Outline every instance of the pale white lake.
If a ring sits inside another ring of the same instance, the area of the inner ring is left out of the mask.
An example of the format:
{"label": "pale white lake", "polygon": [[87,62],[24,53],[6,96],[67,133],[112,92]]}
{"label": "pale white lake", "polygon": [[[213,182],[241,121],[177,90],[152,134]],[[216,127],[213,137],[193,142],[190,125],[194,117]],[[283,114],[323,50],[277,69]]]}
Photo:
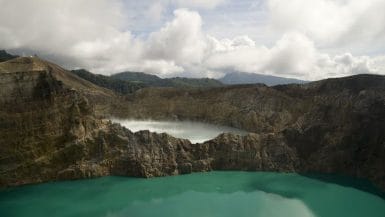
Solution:
{"label": "pale white lake", "polygon": [[198,143],[206,141],[214,138],[220,134],[226,132],[230,132],[242,135],[246,134],[247,132],[239,129],[225,126],[221,126],[203,123],[199,122],[183,121],[161,121],[139,120],[132,120],[112,119],[113,122],[118,123],[134,132],[144,130],[148,130],[152,132],[163,133],[167,133],[175,137],[180,138],[189,139],[193,143]]}

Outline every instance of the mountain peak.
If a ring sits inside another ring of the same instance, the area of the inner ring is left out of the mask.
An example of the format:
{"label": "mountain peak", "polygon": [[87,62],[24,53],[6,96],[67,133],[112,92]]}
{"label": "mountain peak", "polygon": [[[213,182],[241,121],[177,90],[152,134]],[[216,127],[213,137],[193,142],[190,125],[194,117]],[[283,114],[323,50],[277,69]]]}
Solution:
{"label": "mountain peak", "polygon": [[36,56],[23,57],[19,57],[0,63],[0,74],[26,73],[28,74],[33,72],[38,73],[48,73],[57,80],[69,88],[75,89],[79,91],[85,92],[92,95],[113,95],[112,91],[102,88],[96,85],[77,76],[65,69],[55,64],[45,60],[41,59],[35,55]]}
{"label": "mountain peak", "polygon": [[0,63],[0,72],[5,73],[6,73],[26,72],[31,71],[44,71],[48,70],[49,66],[48,62],[45,61],[41,59],[36,56],[33,56],[29,57],[19,57]]}

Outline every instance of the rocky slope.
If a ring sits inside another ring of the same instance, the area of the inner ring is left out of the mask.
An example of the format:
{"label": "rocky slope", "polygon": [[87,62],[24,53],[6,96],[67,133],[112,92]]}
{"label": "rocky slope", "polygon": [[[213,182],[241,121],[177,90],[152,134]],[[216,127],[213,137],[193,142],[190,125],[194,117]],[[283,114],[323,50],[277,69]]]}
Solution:
{"label": "rocky slope", "polygon": [[[51,63],[35,58],[17,58],[0,64],[0,186],[7,186],[55,180],[83,178],[107,175],[120,175],[144,177],[162,176],[213,170],[232,170],[310,172],[336,173],[367,178],[385,190],[385,77],[366,75],[315,82],[304,85],[289,85],[270,88],[263,85],[249,85],[202,89],[193,89],[151,88],[141,90],[123,100],[110,91],[96,86]],[[146,131],[135,133],[101,118],[100,114],[107,113],[128,117],[136,117],[160,119],[190,119],[234,126],[253,132],[245,136],[223,134],[212,140],[198,144],[192,144],[187,140],[174,138],[166,134],[157,134]],[[102,109],[105,104],[110,109]]]}
{"label": "rocky slope", "polygon": [[[256,135],[243,138],[235,137],[231,135],[224,135],[213,141],[207,143],[193,145],[187,140],[177,139],[165,134],[157,134],[146,131],[134,133],[120,126],[98,118],[95,114],[94,104],[107,96],[114,97],[101,89],[93,86],[77,77],[72,77],[66,70],[36,58],[19,58],[0,64],[1,93],[0,98],[0,155],[0,186],[10,186],[54,180],[86,178],[107,175],[122,175],[144,177],[172,175],[197,171],[206,171],[214,169],[248,169],[285,170],[294,171],[295,156],[290,156],[287,160],[277,159],[269,155],[277,155],[273,153],[274,145],[266,147],[257,142],[267,139]],[[248,141],[246,149],[239,139]],[[221,142],[234,142],[222,147]],[[251,166],[254,162],[261,162],[255,165]],[[238,162],[243,154],[242,162]]]}
{"label": "rocky slope", "polygon": [[53,173],[73,163],[78,147],[77,142],[90,136],[94,130],[103,126],[102,122],[93,118],[91,114],[94,108],[90,106],[89,100],[108,96],[109,94],[98,88],[94,88],[91,84],[73,77],[64,70],[59,67],[36,58],[17,58],[0,64],[0,145],[0,179],[2,184],[15,184],[28,183],[52,179]]}
{"label": "rocky slope", "polygon": [[384,188],[385,180],[385,77],[373,75],[359,75],[357,76],[335,79],[331,79],[300,85],[284,85],[272,87],[261,85],[245,85],[217,88],[206,90],[144,89],[126,98],[130,103],[124,106],[125,110],[115,110],[117,115],[124,117],[163,119],[183,119],[196,120],[236,127],[253,132],[260,136],[272,134],[274,139],[280,138],[280,142],[294,151],[297,161],[293,170],[300,172],[312,172],[335,173],[359,177],[369,178]]}

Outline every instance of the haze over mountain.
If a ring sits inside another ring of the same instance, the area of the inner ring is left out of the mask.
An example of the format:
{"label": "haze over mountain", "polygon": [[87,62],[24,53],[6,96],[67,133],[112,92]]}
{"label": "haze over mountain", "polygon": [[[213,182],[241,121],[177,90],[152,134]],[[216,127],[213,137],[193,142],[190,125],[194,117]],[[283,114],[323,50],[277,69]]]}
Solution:
{"label": "haze over mountain", "polygon": [[[110,76],[95,74],[84,69],[80,69],[76,70],[72,70],[71,72],[86,80],[87,80],[95,84],[115,91],[122,94],[132,93],[139,89],[146,87],[218,87],[227,84],[231,85],[236,84],[243,84],[262,83],[270,86],[282,84],[299,83],[305,83],[306,81],[299,80],[266,75],[262,75],[253,73],[244,73],[238,72],[226,73],[224,77],[220,78],[219,80],[207,78],[187,78],[183,77],[165,78],[161,78],[157,76],[141,72],[123,72],[114,74]],[[0,50],[0,62],[12,59],[19,56],[9,54],[4,50]]]}
{"label": "haze over mountain", "polygon": [[112,78],[133,82],[140,83],[148,86],[161,87],[218,87],[223,85],[221,82],[215,79],[205,78],[191,78],[181,77],[165,78],[161,78],[155,75],[152,75],[140,72],[122,72],[115,74],[111,75]]}
{"label": "haze over mountain", "polygon": [[224,0],[202,1],[172,0],[168,1],[82,0],[55,1],[37,0],[32,1],[18,0],[7,1],[3,0],[0,9],[0,48],[5,49],[16,55],[32,55],[36,53],[43,58],[49,59],[69,69],[83,68],[95,73],[107,75],[125,71],[142,72],[154,74],[160,77],[202,77],[219,78],[227,71],[254,72],[281,77],[295,78],[302,80],[315,80],[359,74],[385,74],[385,16],[382,9],[385,8],[385,1],[381,0],[300,0],[290,1],[268,0]]}
{"label": "haze over mountain", "polygon": [[296,79],[280,77],[275,76],[258,74],[254,73],[238,72],[229,72],[231,73],[226,73],[225,76],[219,79],[222,83],[227,84],[246,84],[261,83],[270,86],[285,84],[300,84],[307,83],[307,81],[300,80]]}
{"label": "haze over mountain", "polygon": [[184,87],[188,88],[195,87],[213,87],[224,86],[221,82],[214,79],[204,78],[199,79],[193,78],[169,78],[163,79],[157,76],[139,72],[124,72],[115,74],[108,76],[98,74],[94,74],[83,69],[78,70],[72,70],[71,72],[82,78],[95,84],[112,90],[118,92],[116,93],[125,94],[132,93],[142,88],[149,87]]}
{"label": "haze over mountain", "polygon": [[19,56],[13,55],[12,55],[8,53],[4,50],[0,50],[0,62],[3,62],[17,57]]}

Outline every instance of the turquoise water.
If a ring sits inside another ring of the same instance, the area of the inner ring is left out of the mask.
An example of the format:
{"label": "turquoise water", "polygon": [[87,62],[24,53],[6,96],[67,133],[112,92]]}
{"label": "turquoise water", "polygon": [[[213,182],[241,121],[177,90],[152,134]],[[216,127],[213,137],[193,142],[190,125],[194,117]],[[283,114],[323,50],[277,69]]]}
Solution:
{"label": "turquoise water", "polygon": [[3,190],[0,194],[0,217],[34,216],[67,217],[77,216],[108,217],[227,217],[260,216],[271,217],[385,217],[385,200],[378,196],[353,188],[326,182],[294,174],[271,173],[261,172],[211,172],[209,173],[199,173],[180,176],[146,179],[119,177],[107,177],[89,180],[59,182],[27,186]]}

